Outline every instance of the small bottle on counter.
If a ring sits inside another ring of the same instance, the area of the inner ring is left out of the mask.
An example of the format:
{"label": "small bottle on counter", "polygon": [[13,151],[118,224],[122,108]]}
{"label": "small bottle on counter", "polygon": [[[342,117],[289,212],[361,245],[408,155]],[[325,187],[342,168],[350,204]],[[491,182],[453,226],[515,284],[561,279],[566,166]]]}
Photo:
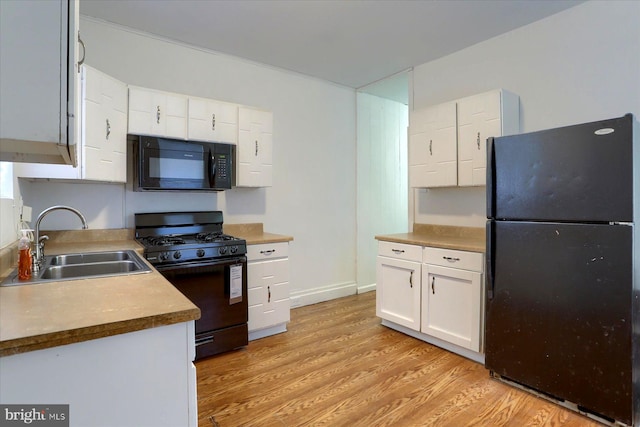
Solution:
{"label": "small bottle on counter", "polygon": [[31,279],[32,275],[32,265],[31,246],[31,242],[28,233],[32,230],[24,229],[20,231],[22,235],[19,240],[18,245],[19,254],[18,267],[18,279],[23,281]]}

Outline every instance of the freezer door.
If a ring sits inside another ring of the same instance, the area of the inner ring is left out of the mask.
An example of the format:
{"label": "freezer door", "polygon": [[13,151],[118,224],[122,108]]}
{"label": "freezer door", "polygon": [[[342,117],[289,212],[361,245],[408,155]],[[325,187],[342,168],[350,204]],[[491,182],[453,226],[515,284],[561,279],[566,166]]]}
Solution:
{"label": "freezer door", "polygon": [[632,222],[632,190],[633,181],[632,128],[633,118],[630,114],[620,118],[518,135],[488,139],[487,214],[488,218],[528,220],[583,222]]}
{"label": "freezer door", "polygon": [[487,227],[489,242],[487,249],[488,269],[486,312],[486,367],[495,373],[545,393],[577,404],[591,411],[631,424],[632,398],[632,225],[619,225],[489,221]]}

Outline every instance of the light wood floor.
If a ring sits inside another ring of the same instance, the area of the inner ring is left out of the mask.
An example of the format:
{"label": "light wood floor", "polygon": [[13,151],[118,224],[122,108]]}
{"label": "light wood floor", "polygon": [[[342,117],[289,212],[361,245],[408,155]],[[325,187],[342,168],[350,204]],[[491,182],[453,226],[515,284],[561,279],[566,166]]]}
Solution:
{"label": "light wood floor", "polygon": [[288,332],[254,341],[245,349],[223,354],[197,362],[199,419],[199,427],[280,426],[563,426],[587,427],[600,425],[587,418],[527,393],[491,379],[482,365],[382,326],[375,314],[375,291],[292,310]]}

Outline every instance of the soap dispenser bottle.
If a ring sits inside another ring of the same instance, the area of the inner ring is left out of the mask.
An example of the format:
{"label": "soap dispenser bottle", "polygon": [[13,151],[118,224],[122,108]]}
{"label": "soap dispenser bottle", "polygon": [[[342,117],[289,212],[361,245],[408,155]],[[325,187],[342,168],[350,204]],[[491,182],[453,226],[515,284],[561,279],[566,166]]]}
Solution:
{"label": "soap dispenser bottle", "polygon": [[18,245],[19,254],[18,265],[18,279],[23,281],[31,279],[32,275],[32,267],[31,246],[31,242],[28,233],[32,230],[24,229],[20,231],[22,235],[19,240]]}

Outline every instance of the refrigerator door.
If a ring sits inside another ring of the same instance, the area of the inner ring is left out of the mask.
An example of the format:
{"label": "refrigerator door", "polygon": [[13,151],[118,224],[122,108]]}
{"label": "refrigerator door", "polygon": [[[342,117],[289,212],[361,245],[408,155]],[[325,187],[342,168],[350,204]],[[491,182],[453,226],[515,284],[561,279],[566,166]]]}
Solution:
{"label": "refrigerator door", "polygon": [[632,347],[631,339],[632,317],[632,225],[578,224],[531,222],[489,221],[487,225],[488,242],[487,253],[486,367],[497,374],[552,396],[570,401],[590,411],[631,424],[632,400]]}
{"label": "refrigerator door", "polygon": [[629,114],[620,118],[524,134],[489,139],[487,178],[487,217],[496,219],[586,222],[632,222],[632,179],[632,124],[633,116]]}

